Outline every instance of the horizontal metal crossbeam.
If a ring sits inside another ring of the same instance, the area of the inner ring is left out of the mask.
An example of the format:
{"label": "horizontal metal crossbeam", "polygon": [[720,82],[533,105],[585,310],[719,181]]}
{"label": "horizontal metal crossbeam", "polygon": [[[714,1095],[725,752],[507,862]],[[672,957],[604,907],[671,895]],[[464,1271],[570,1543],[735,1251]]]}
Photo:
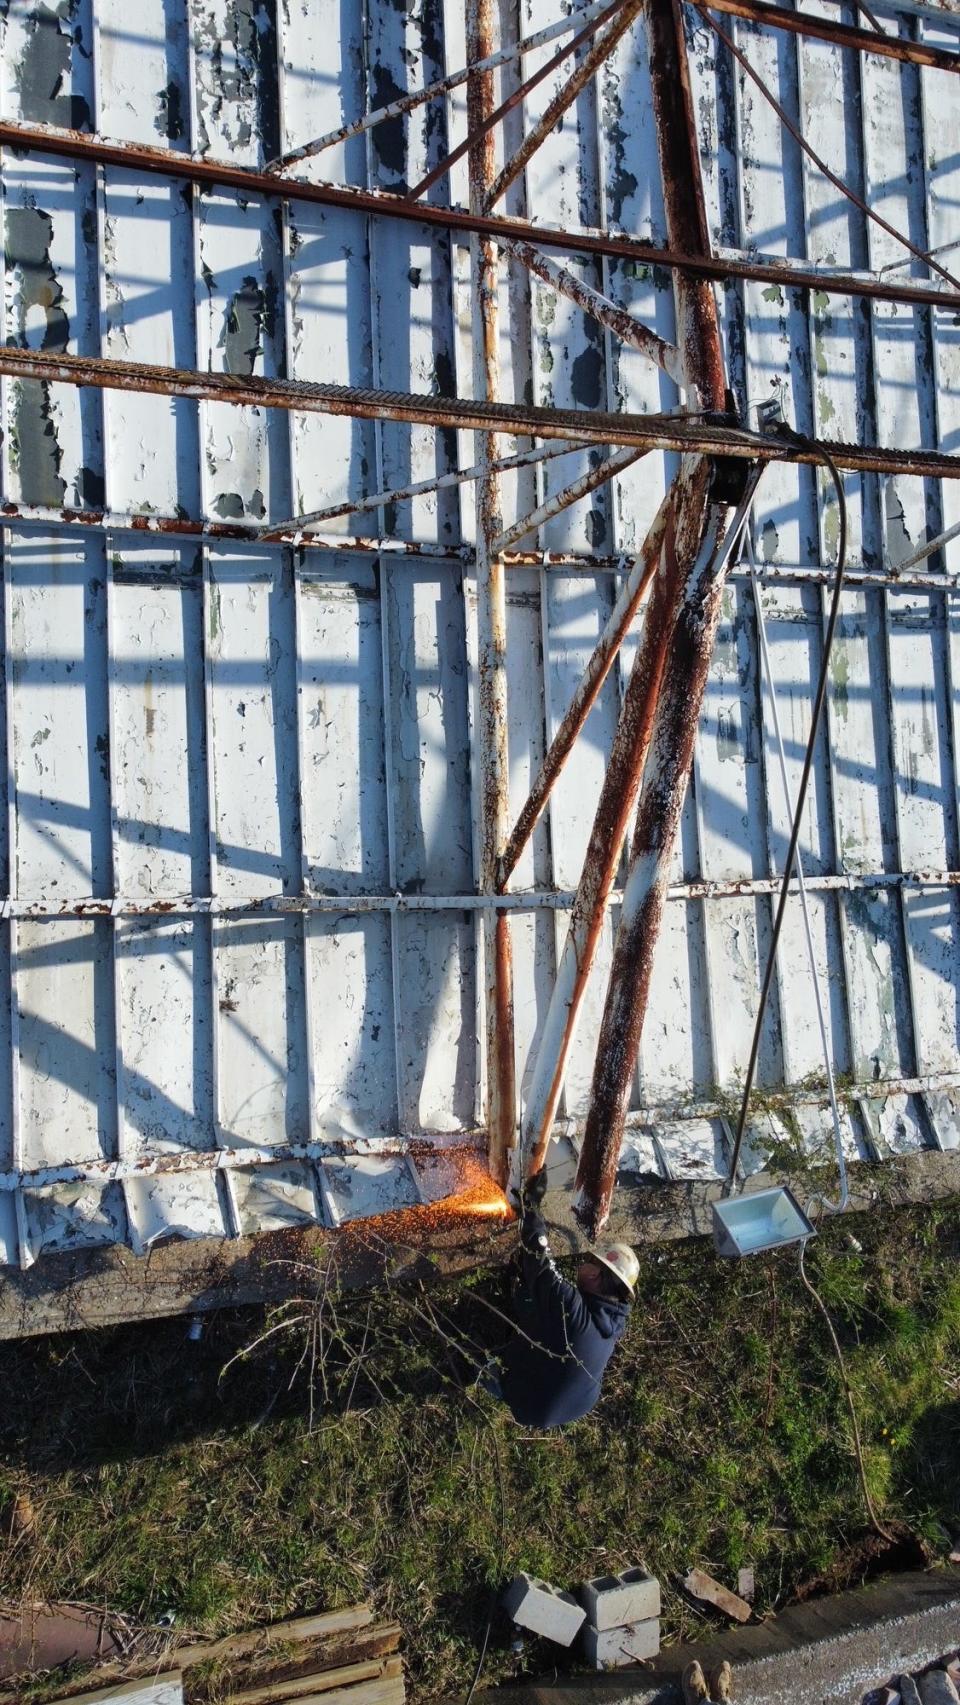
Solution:
{"label": "horizontal metal crossbeam", "polygon": [[[686,414],[620,414],[589,410],[551,409],[516,403],[488,402],[449,397],[183,369],[23,349],[0,345],[0,374],[93,387],[209,400],[248,406],[400,422],[460,430],[491,431],[549,439],[578,437],[585,442],[700,453],[719,457],[821,466],[823,459],[814,442],[757,433]],[[846,470],[953,479],[960,479],[960,457],[929,450],[908,450],[824,441],[837,466]]]}
{"label": "horizontal metal crossbeam", "polygon": [[960,307],[960,292],[925,283],[897,283],[871,275],[806,264],[796,260],[762,259],[727,253],[704,256],[643,242],[618,232],[592,229],[559,229],[504,215],[472,213],[462,208],[412,201],[401,195],[327,183],[309,183],[211,158],[191,156],[151,145],[118,142],[72,130],[0,121],[0,146],[49,154],[215,187],[232,187],[244,192],[333,207],[365,215],[391,217],[452,232],[523,240],[544,248],[634,262],[639,266],[676,268],[710,280],[749,279],[909,305],[934,305],[956,312]]}

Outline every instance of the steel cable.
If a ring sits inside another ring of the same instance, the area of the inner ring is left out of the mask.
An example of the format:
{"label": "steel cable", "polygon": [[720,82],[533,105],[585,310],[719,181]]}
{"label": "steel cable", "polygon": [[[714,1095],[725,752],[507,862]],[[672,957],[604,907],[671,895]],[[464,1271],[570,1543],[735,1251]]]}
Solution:
{"label": "steel cable", "polygon": [[[747,1115],[757,1067],[764,1018],[776,963],[777,952],[797,851],[806,799],[826,693],[831,655],[838,619],[846,564],[848,530],[846,500],[839,472],[829,451],[821,444],[816,448],[833,481],[839,509],[839,532],[837,565],[809,733],[791,827],[790,837],[754,1030],[725,1193],[729,1194],[733,1186],[743,1142]],[[781,431],[797,442],[808,446],[811,441],[784,426]]]}

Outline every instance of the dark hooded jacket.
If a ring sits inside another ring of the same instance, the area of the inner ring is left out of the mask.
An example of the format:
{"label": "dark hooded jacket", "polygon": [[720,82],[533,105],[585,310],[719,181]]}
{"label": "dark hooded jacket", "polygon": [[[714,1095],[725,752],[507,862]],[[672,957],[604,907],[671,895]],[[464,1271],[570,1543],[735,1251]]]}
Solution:
{"label": "dark hooded jacket", "polygon": [[551,1257],[542,1218],[529,1210],[524,1217],[521,1241],[522,1269],[513,1309],[518,1329],[503,1354],[502,1394],[516,1420],[525,1426],[544,1429],[575,1421],[591,1411],[599,1398],[603,1376],[614,1347],[624,1333],[631,1303],[585,1294],[561,1276]]}

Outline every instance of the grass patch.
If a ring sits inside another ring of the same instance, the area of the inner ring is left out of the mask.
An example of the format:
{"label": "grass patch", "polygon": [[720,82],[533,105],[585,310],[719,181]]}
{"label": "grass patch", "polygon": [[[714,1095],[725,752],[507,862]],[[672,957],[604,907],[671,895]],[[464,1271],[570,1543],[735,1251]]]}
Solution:
{"label": "grass patch", "polygon": [[[491,1588],[501,1576],[498,1453],[507,1511],[505,1575],[523,1567],[564,1585],[644,1559],[665,1584],[664,1635],[692,1636],[700,1621],[670,1585],[693,1562],[733,1585],[740,1565],[754,1566],[760,1610],[780,1606],[815,1576],[844,1580],[844,1556],[865,1525],[843,1394],[827,1336],[798,1279],[796,1251],[724,1264],[702,1242],[643,1253],[637,1305],[596,1413],[568,1431],[530,1437],[483,1396],[473,1402],[459,1390],[468,1351],[498,1344],[507,1283],[501,1271],[434,1288],[328,1298],[323,1331],[314,1341],[301,1326],[278,1332],[221,1371],[278,1318],[245,1312],[211,1317],[199,1344],[186,1343],[183,1321],[33,1340],[0,1348],[0,1523],[9,1535],[15,1495],[28,1491],[36,1512],[35,1531],[0,1548],[0,1597],[86,1600],[146,1619],[174,1609],[178,1625],[213,1633],[367,1596],[403,1624],[410,1682],[421,1698],[457,1693],[468,1679]],[[960,1527],[960,1274],[957,1202],[885,1213],[828,1228],[810,1249],[807,1267],[832,1311],[856,1394],[871,1490],[881,1515],[927,1537],[936,1548]],[[514,1673],[506,1641],[493,1642],[489,1679]],[[851,1222],[864,1249],[851,1254],[843,1238]]]}

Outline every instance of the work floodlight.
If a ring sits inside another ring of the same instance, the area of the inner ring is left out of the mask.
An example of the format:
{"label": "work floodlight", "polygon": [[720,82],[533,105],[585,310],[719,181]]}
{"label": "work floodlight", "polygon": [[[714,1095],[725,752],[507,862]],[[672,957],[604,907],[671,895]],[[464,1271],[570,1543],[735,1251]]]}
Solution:
{"label": "work floodlight", "polygon": [[815,1234],[813,1226],[788,1188],[780,1185],[713,1203],[713,1232],[716,1252],[721,1256],[738,1258],[802,1241]]}

